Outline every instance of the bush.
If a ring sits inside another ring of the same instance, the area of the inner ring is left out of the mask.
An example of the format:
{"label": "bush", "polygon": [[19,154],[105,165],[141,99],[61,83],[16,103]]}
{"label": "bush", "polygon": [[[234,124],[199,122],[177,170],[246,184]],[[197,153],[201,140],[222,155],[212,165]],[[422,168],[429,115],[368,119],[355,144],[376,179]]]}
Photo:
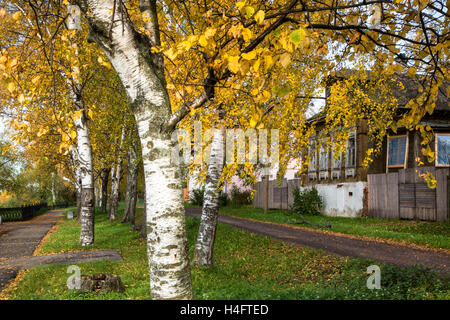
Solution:
{"label": "bush", "polygon": [[223,207],[227,206],[228,202],[229,198],[228,200],[228,194],[223,192],[222,191],[219,195],[219,207]]}
{"label": "bush", "polygon": [[200,188],[202,189],[193,189],[193,196],[191,197],[190,202],[194,205],[202,206],[203,205],[204,197],[204,188]]}
{"label": "bush", "polygon": [[231,191],[231,204],[234,206],[238,206],[247,205],[252,203],[252,195],[250,191],[240,191],[234,184],[233,187]]}
{"label": "bush", "polygon": [[292,210],[299,214],[312,215],[320,215],[321,211],[323,207],[323,201],[318,192],[316,188],[304,189],[303,191],[296,187],[292,192],[294,200],[292,206]]}

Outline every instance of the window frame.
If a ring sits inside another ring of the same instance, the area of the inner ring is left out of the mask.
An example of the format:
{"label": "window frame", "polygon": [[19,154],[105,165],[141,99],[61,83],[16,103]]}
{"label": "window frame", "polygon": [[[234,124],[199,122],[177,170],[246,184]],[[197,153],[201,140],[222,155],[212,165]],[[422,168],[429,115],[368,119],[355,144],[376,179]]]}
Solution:
{"label": "window frame", "polygon": [[[317,142],[314,136],[310,139],[310,143],[308,149],[308,155],[309,159],[308,172],[317,172],[318,161]],[[312,161],[314,158],[314,166],[312,166]],[[311,148],[313,152],[313,157],[311,154]]]}
{"label": "window frame", "polygon": [[435,133],[435,166],[438,167],[450,167],[450,163],[448,164],[439,164],[438,161],[438,136],[450,136],[450,133]]}
{"label": "window frame", "polygon": [[[404,134],[402,135],[388,135],[387,140],[387,144],[386,163],[386,168],[406,168],[407,164],[408,155],[409,139],[408,134]],[[406,137],[405,154],[403,162],[403,165],[389,165],[389,143],[392,137],[393,138],[403,138],[401,137]]]}
{"label": "window frame", "polygon": [[[353,132],[350,132],[346,142],[345,159],[345,168],[356,168],[357,166],[357,136],[356,131],[351,131]],[[349,155],[348,149],[349,151],[348,145],[348,141],[351,139],[349,138],[354,138],[355,143],[354,146],[354,163],[353,165],[349,165],[348,162],[348,153]],[[341,164],[341,169],[342,167],[342,162]]]}
{"label": "window frame", "polygon": [[341,170],[343,166],[343,161],[342,152],[340,149],[339,154],[339,167],[335,167],[334,165],[336,160],[334,156],[336,149],[334,145],[330,153],[331,170]]}
{"label": "window frame", "polygon": [[[324,145],[324,144],[323,140],[319,149],[318,156],[318,163],[319,171],[327,171],[330,169],[328,164],[329,158],[329,151],[327,147],[322,145]],[[322,163],[322,154],[326,154],[326,163],[325,168],[323,168],[321,167]]]}

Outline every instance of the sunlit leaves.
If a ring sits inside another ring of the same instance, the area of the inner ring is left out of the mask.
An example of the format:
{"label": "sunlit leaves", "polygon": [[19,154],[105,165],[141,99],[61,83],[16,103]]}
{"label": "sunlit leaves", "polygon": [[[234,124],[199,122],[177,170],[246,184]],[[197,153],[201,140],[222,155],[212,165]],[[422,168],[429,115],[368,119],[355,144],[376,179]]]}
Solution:
{"label": "sunlit leaves", "polygon": [[264,11],[260,10],[255,14],[254,18],[257,23],[261,25],[263,23],[265,16],[265,15]]}

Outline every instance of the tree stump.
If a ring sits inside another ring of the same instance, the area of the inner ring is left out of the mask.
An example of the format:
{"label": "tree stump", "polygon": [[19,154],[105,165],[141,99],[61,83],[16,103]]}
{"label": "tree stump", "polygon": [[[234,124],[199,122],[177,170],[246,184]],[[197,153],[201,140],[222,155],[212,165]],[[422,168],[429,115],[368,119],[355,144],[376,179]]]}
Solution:
{"label": "tree stump", "polygon": [[105,274],[101,273],[99,274],[95,274],[91,276],[87,275],[81,275],[80,282],[80,291],[85,292],[93,291],[97,293],[100,292],[117,292],[122,293],[125,291],[125,287],[122,282],[120,277],[115,277],[110,274]]}

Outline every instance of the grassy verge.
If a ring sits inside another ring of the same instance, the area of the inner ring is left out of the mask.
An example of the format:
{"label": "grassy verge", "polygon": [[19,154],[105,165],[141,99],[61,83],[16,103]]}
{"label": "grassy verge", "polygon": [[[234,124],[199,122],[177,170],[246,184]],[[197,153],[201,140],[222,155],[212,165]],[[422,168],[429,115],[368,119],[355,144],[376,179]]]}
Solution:
{"label": "grassy verge", "polygon": [[[195,299],[449,299],[450,279],[440,277],[432,271],[418,267],[403,269],[388,265],[380,264],[382,275],[382,290],[370,290],[366,288],[366,268],[375,262],[366,259],[346,258],[328,254],[323,251],[296,247],[273,240],[268,237],[253,234],[219,223],[215,249],[215,266],[211,268],[200,268],[192,265],[192,276]],[[103,272],[120,275],[127,289],[122,295],[117,293],[101,294],[89,293],[83,294],[67,290],[67,265],[58,265],[39,267],[29,270],[15,288],[5,293],[12,299],[149,299],[148,275],[145,242],[138,237],[138,232],[130,231],[129,224],[107,221],[106,215],[96,213],[96,237],[94,249],[117,249],[123,257],[123,261],[103,261],[80,264],[82,275]],[[80,250],[84,250],[77,246],[79,227],[74,220],[63,220],[41,249],[41,254]],[[193,251],[199,223],[198,218],[186,218],[191,258]]]}
{"label": "grassy verge", "polygon": [[[315,223],[323,223],[328,220],[332,225],[331,231],[361,236],[365,236],[375,238],[389,239],[397,241],[422,245],[434,248],[439,248],[450,249],[450,222],[433,222],[368,218],[361,217],[357,218],[331,217],[315,216],[303,216],[308,220]],[[220,209],[221,213],[232,216],[247,218],[263,221],[299,226],[297,223],[301,221],[299,217],[293,212],[285,210],[271,210],[265,215],[263,210],[250,206],[234,207],[228,206]],[[315,229],[315,227],[305,224],[299,225]]]}

